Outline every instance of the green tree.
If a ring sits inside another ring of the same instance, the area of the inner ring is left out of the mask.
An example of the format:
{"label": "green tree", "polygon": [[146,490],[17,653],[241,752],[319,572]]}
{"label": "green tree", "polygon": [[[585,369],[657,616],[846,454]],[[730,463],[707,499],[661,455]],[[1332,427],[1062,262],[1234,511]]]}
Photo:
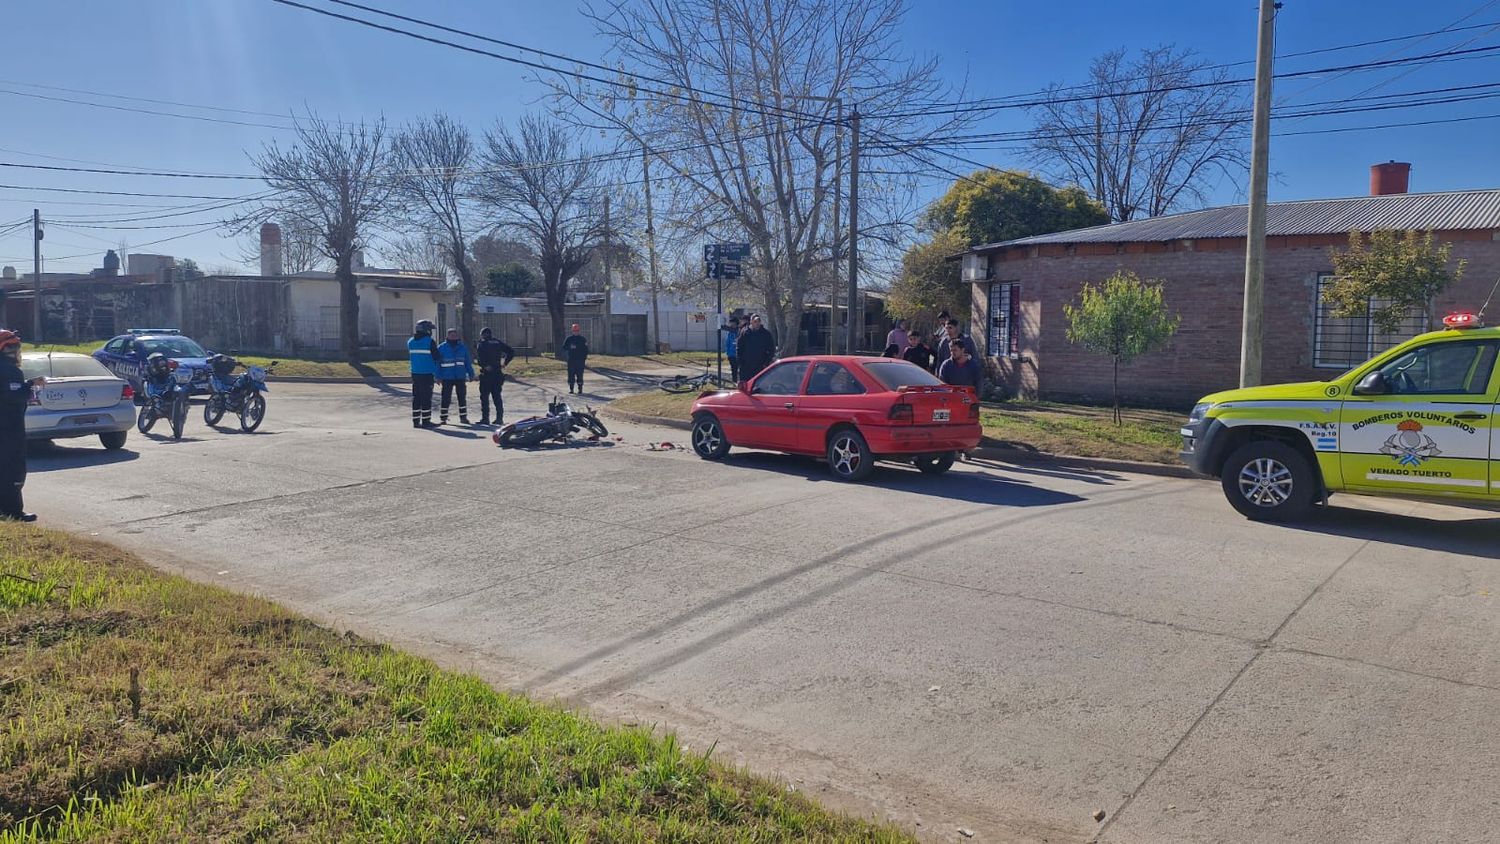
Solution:
{"label": "green tree", "polygon": [[1118,375],[1121,364],[1128,364],[1138,357],[1164,347],[1180,325],[1180,317],[1168,313],[1164,303],[1161,283],[1143,280],[1130,271],[1119,271],[1099,285],[1085,284],[1077,304],[1064,305],[1068,341],[1095,353],[1109,355],[1113,363],[1112,397],[1116,425],[1121,424]]}
{"label": "green tree", "polygon": [[1340,318],[1368,316],[1378,331],[1388,334],[1399,332],[1402,323],[1413,311],[1426,312],[1435,296],[1462,279],[1465,263],[1462,259],[1450,270],[1451,244],[1433,245],[1433,232],[1406,231],[1402,234],[1389,230],[1373,232],[1366,238],[1358,231],[1350,232],[1348,250],[1332,250],[1331,256],[1336,276],[1324,289],[1323,298],[1332,308],[1332,315]]}
{"label": "green tree", "polygon": [[971,294],[969,285],[961,281],[959,262],[946,260],[975,245],[1109,223],[1109,217],[1104,208],[1078,187],[1057,188],[1025,171],[984,169],[956,182],[925,213],[920,227],[929,237],[911,247],[903,257],[902,272],[891,288],[888,308],[899,317],[921,318],[946,309],[959,316],[969,309]]}
{"label": "green tree", "polygon": [[524,296],[535,291],[538,278],[537,274],[529,268],[517,262],[509,262],[487,270],[487,292],[492,295],[510,297]]}
{"label": "green tree", "polygon": [[955,231],[970,246],[1105,224],[1111,220],[1103,205],[1091,199],[1079,186],[1056,187],[1025,171],[984,169],[974,172],[966,179],[957,181],[927,211],[925,222],[930,231]]}
{"label": "green tree", "polygon": [[887,310],[900,317],[925,320],[944,310],[956,315],[967,312],[970,299],[969,286],[961,281],[959,261],[950,259],[968,247],[962,238],[950,229],[934,233],[928,241],[914,245],[902,257],[900,274],[888,291]]}

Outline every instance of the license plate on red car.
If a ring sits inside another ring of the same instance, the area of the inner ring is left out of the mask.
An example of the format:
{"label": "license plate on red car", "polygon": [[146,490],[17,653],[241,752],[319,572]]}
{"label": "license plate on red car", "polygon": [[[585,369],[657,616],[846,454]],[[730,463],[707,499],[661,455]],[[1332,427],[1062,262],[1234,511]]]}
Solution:
{"label": "license plate on red car", "polygon": [[933,416],[932,418],[934,422],[946,422],[950,420],[950,410],[946,409],[933,410]]}

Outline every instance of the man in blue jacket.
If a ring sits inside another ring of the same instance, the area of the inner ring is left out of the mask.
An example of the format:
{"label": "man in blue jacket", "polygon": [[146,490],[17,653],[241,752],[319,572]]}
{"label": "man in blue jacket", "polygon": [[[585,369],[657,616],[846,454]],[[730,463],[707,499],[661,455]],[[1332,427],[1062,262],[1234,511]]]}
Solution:
{"label": "man in blue jacket", "polygon": [[731,382],[739,383],[739,362],[737,353],[740,330],[740,324],[737,317],[730,317],[726,326],[720,329],[724,334],[724,354],[728,361],[731,375]]}
{"label": "man in blue jacket", "polygon": [[467,414],[467,382],[474,379],[475,374],[470,353],[466,345],[461,340],[459,331],[455,328],[449,328],[445,342],[437,347],[438,376],[442,384],[440,424],[447,424],[453,392],[457,391],[460,424],[470,424]]}
{"label": "man in blue jacket", "polygon": [[412,423],[414,428],[426,428],[435,427],[431,419],[432,399],[435,379],[438,374],[438,345],[431,336],[436,327],[432,321],[423,319],[416,323],[412,337],[408,343],[409,358],[412,381]]}

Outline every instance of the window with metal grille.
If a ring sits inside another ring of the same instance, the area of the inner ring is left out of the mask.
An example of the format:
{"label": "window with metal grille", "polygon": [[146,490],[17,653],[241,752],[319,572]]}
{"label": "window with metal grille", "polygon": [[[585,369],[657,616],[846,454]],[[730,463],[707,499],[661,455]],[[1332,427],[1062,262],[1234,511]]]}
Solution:
{"label": "window with metal grille", "polygon": [[1372,299],[1365,317],[1333,317],[1333,306],[1324,300],[1324,290],[1334,280],[1331,274],[1319,275],[1316,294],[1316,313],[1314,337],[1314,367],[1347,370],[1368,360],[1376,355],[1428,330],[1428,316],[1426,311],[1414,309],[1406,315],[1395,333],[1382,333],[1373,323],[1367,312],[1382,307],[1382,301]]}
{"label": "window with metal grille", "polygon": [[991,282],[989,286],[987,332],[987,354],[991,357],[1019,356],[1019,282]]}
{"label": "window with metal grille", "polygon": [[319,314],[319,326],[320,348],[327,350],[335,350],[339,348],[341,336],[340,311],[339,306],[321,306]]}

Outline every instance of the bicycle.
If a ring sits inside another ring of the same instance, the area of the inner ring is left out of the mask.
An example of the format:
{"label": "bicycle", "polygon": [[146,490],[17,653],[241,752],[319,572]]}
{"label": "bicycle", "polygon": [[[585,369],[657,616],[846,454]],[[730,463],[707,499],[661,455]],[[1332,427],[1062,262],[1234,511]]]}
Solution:
{"label": "bicycle", "polygon": [[733,389],[736,385],[729,378],[723,378],[712,372],[705,372],[695,376],[681,375],[661,380],[658,386],[664,391],[668,393],[680,394],[703,390],[711,387],[715,389]]}

